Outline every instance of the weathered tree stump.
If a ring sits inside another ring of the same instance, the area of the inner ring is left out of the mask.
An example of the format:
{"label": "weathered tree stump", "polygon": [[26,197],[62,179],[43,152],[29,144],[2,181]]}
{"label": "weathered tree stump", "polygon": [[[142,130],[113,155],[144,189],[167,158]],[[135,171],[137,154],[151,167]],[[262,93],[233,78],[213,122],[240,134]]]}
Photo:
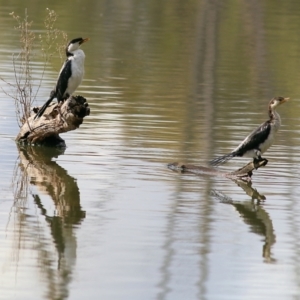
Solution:
{"label": "weathered tree stump", "polygon": [[260,161],[255,163],[251,162],[239,169],[233,172],[223,172],[217,169],[212,168],[208,167],[198,166],[180,163],[176,162],[168,164],[168,168],[172,170],[177,171],[191,173],[199,175],[215,176],[219,176],[229,178],[235,180],[251,181],[252,173],[253,175],[253,170],[257,170],[259,168],[264,166],[268,163],[268,159],[263,159]]}
{"label": "weathered tree stump", "polygon": [[58,103],[51,103],[47,108],[41,117],[35,120],[34,118],[39,109],[40,108],[35,107],[32,114],[25,122],[21,128],[16,140],[18,142],[24,144],[30,144],[60,147],[66,147],[64,140],[58,134],[77,129],[82,123],[84,117],[90,114],[90,109],[84,97],[78,95],[76,96],[70,96],[66,101]]}

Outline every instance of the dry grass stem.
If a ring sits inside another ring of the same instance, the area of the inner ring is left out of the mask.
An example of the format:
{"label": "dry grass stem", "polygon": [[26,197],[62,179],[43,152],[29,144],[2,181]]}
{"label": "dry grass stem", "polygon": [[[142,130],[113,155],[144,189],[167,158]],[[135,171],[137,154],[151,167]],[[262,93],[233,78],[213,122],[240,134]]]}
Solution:
{"label": "dry grass stem", "polygon": [[[45,29],[41,34],[37,35],[32,28],[32,21],[30,21],[26,9],[23,20],[22,18],[13,12],[10,14],[17,24],[15,28],[19,33],[20,39],[20,49],[18,53],[12,55],[12,69],[14,76],[12,82],[0,77],[1,81],[6,84],[7,89],[1,87],[1,88],[5,94],[14,100],[17,119],[20,128],[30,116],[32,104],[36,99],[44,78],[46,69],[50,62],[53,55],[58,55],[62,58],[63,49],[64,49],[67,42],[67,34],[64,32],[54,27],[58,17],[54,10],[47,9],[44,23]],[[41,75],[34,77],[32,69],[34,59],[35,60],[39,60],[36,54],[40,54],[42,63]]]}

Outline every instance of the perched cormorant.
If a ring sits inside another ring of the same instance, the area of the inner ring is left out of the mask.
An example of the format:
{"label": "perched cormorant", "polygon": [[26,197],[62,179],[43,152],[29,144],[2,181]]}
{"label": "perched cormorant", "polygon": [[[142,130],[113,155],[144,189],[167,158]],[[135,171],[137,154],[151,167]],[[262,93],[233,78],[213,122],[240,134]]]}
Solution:
{"label": "perched cormorant", "polygon": [[245,138],[238,147],[228,154],[214,159],[210,162],[210,165],[215,166],[226,162],[234,157],[242,157],[246,156],[248,157],[252,157],[254,163],[262,160],[261,155],[273,144],[275,136],[281,125],[281,121],[280,116],[276,111],[276,107],[288,101],[289,98],[277,97],[270,100],[268,108],[269,120],[268,120],[262,124]]}
{"label": "perched cormorant", "polygon": [[54,98],[57,98],[57,101],[60,102],[65,100],[71,96],[77,88],[81,82],[84,74],[84,64],[85,56],[84,52],[80,49],[80,45],[81,45],[89,40],[88,38],[77,38],[72,40],[71,40],[66,48],[66,54],[67,58],[62,67],[59,74],[55,89],[50,93],[50,97],[47,101],[39,110],[36,115],[34,119],[41,117],[48,106]]}

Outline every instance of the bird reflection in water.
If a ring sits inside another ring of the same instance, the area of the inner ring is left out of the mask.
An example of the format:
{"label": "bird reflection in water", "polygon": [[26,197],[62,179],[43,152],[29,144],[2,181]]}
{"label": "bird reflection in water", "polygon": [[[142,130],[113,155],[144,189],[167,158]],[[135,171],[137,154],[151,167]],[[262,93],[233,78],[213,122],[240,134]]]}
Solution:
{"label": "bird reflection in water", "polygon": [[[213,189],[210,193],[212,197],[223,203],[232,205],[246,224],[250,226],[252,232],[265,237],[265,242],[263,246],[262,255],[267,263],[271,263],[276,262],[271,253],[271,247],[276,243],[276,238],[272,221],[270,217],[261,204],[266,198],[266,197],[253,188],[251,178],[248,180],[234,179],[226,177],[237,184],[251,199],[250,201],[235,201],[222,192]],[[223,176],[229,173],[221,173],[205,167],[181,164],[179,163],[173,163],[168,165],[170,170],[184,174],[195,175],[204,177],[217,176]]]}
{"label": "bird reflection in water", "polygon": [[241,187],[251,198],[251,201],[235,201],[231,198],[221,192],[212,189],[211,193],[212,197],[216,199],[222,203],[232,205],[236,210],[239,214],[240,218],[244,221],[245,224],[249,225],[252,232],[264,237],[265,239],[262,252],[262,255],[267,263],[273,263],[277,261],[272,257],[271,248],[276,243],[276,238],[274,230],[272,221],[269,215],[265,209],[259,204],[266,199],[264,195],[262,195],[255,189],[251,187],[251,182],[235,181],[237,185]]}
{"label": "bird reflection in water", "polygon": [[[22,245],[28,243],[37,243],[34,247],[38,252],[37,268],[41,270],[46,279],[49,290],[47,291],[49,298],[61,299],[68,296],[68,285],[71,280],[72,272],[76,262],[76,251],[77,245],[74,225],[80,224],[85,217],[85,211],[82,210],[80,203],[80,194],[76,180],[67,173],[68,172],[51,159],[62,154],[64,150],[60,149],[18,146],[19,154],[19,159],[15,169],[12,187],[13,187],[15,200],[13,205],[14,219],[14,227],[19,229],[13,231],[17,235],[15,239],[17,244],[14,247],[14,251],[21,252],[24,247]],[[32,195],[34,205],[37,207],[40,213],[37,218],[32,218],[25,208],[31,205],[28,202]],[[46,199],[33,192],[33,185],[38,190],[47,195]],[[53,202],[55,209],[48,209],[49,203],[49,197]],[[41,217],[44,218],[46,226],[41,226]],[[55,246],[56,254],[53,253],[53,247],[51,247],[51,242]],[[49,240],[49,233],[52,238]]]}

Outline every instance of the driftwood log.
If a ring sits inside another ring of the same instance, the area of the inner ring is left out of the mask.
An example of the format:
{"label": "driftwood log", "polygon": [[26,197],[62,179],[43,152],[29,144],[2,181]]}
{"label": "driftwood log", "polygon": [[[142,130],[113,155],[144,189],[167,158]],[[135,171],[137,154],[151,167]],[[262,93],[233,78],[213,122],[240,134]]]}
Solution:
{"label": "driftwood log", "polygon": [[208,167],[198,166],[176,162],[168,164],[168,168],[175,171],[179,171],[185,173],[185,172],[200,175],[215,176],[219,176],[229,178],[235,180],[251,181],[251,178],[254,170],[264,166],[268,163],[268,159],[262,159],[262,160],[254,164],[253,162],[249,162],[248,164],[237,170],[232,172],[223,172],[217,169],[212,168]]}
{"label": "driftwood log", "polygon": [[66,101],[58,103],[51,103],[40,118],[34,119],[35,116],[39,109],[38,107],[33,108],[33,112],[29,118],[24,123],[16,139],[17,142],[23,144],[31,144],[60,147],[66,147],[64,140],[58,134],[77,129],[82,123],[84,117],[90,114],[90,109],[84,97],[77,95],[79,96],[70,96]]}

